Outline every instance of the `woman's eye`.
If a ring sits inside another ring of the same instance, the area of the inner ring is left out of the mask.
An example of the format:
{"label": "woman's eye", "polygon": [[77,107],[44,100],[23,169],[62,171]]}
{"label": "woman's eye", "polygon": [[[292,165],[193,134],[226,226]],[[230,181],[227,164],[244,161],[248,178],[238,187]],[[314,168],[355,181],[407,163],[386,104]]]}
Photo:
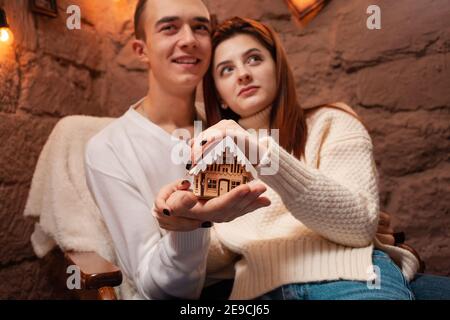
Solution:
{"label": "woman's eye", "polygon": [[254,56],[250,56],[247,61],[248,63],[252,64],[257,63],[263,60],[262,59],[262,58],[256,55],[252,55]]}
{"label": "woman's eye", "polygon": [[226,74],[228,74],[234,69],[231,67],[224,67],[221,71],[221,73],[220,73],[222,76]]}

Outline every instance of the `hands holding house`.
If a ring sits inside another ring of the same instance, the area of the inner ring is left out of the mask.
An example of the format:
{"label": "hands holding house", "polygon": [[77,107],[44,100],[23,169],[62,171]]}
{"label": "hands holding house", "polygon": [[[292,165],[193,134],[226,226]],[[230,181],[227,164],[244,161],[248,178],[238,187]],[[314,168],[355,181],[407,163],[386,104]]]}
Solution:
{"label": "hands holding house", "polygon": [[268,206],[271,204],[269,199],[261,195],[267,190],[263,183],[256,181],[241,185],[233,189],[225,194],[207,201],[197,198],[189,189],[190,185],[189,181],[185,180],[171,183],[162,188],[156,198],[154,206],[154,214],[160,225],[164,229],[172,231],[189,231],[194,230],[200,227],[210,227],[212,222],[229,222],[245,214],[260,208]]}
{"label": "hands holding house", "polygon": [[[192,165],[202,167],[203,171],[194,178],[194,193],[189,189],[191,185],[187,180],[174,182],[163,187],[156,198],[154,206],[154,215],[163,229],[174,231],[189,231],[202,227],[210,227],[212,222],[229,222],[245,214],[270,205],[270,200],[262,195],[267,189],[261,181],[252,181],[247,184],[256,173],[247,158],[252,149],[258,150],[260,154],[266,151],[257,149],[264,147],[259,142],[257,136],[249,133],[233,120],[223,120],[200,133],[195,139],[191,140],[192,155]],[[212,156],[211,163],[201,163],[205,154],[213,148],[217,149],[216,153],[220,156]],[[248,147],[243,150],[234,144],[234,140],[243,143]],[[223,150],[216,147],[219,142],[223,142]],[[220,165],[216,165],[215,160],[223,160]]]}

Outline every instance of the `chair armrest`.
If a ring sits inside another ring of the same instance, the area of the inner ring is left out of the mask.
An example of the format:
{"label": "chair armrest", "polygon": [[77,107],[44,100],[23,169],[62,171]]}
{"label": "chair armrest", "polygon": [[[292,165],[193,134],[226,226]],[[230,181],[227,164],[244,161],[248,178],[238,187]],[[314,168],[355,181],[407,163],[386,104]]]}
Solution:
{"label": "chair armrest", "polygon": [[71,265],[76,265],[80,270],[82,289],[86,290],[93,289],[100,289],[104,287],[114,287],[120,285],[122,282],[122,274],[119,268],[105,259],[95,252],[66,252],[65,255],[66,262]]}
{"label": "chair armrest", "polygon": [[394,231],[393,236],[395,240],[395,244],[394,245],[410,252],[414,255],[419,262],[419,268],[418,272],[420,273],[424,273],[426,267],[425,263],[421,258],[419,254],[414,248],[409,245],[405,243],[406,239],[406,236],[404,232],[395,232]]}
{"label": "chair armrest", "polygon": [[97,290],[97,300],[117,300],[117,296],[115,291],[114,288],[110,287],[103,287]]}
{"label": "chair armrest", "polygon": [[419,268],[418,272],[420,273],[424,273],[425,271],[426,266],[424,261],[423,261],[418,253],[415,249],[408,245],[404,243],[400,243],[402,244],[396,244],[396,246],[404,249],[410,252],[416,257],[419,262]]}

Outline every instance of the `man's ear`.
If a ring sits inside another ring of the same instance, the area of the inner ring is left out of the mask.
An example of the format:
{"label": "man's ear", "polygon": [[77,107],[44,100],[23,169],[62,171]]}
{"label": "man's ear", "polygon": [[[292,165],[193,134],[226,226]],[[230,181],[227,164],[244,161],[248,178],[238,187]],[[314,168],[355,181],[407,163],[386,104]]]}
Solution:
{"label": "man's ear", "polygon": [[147,46],[144,40],[137,40],[133,40],[132,46],[133,50],[138,57],[140,61],[146,64],[147,66],[149,63]]}

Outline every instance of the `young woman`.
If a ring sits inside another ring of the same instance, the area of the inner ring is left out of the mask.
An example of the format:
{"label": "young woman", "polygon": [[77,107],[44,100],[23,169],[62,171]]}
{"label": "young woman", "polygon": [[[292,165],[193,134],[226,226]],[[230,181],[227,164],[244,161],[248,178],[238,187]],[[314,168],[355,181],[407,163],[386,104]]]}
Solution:
{"label": "young woman", "polygon": [[[263,151],[264,156],[256,164],[259,177],[268,187],[266,194],[272,204],[230,222],[215,224],[211,231],[212,237],[207,269],[209,278],[235,277],[230,299],[414,299],[408,283],[415,273],[419,264],[412,254],[399,248],[383,245],[374,239],[378,221],[379,203],[377,174],[370,135],[349,106],[341,105],[310,109],[301,108],[296,97],[294,80],[283,49],[276,35],[269,27],[249,19],[233,18],[220,25],[213,37],[213,59],[204,83],[204,92],[208,129],[193,141],[194,150],[197,146],[207,147],[210,142],[227,135],[245,138],[249,146]],[[262,128],[279,129],[279,140],[268,138],[259,139],[245,130]],[[202,218],[185,211],[172,210],[172,215],[190,218]],[[264,174],[264,169],[273,165],[279,169],[271,174]],[[391,254],[401,266],[401,271],[385,251]],[[374,243],[385,250],[374,249]]]}

